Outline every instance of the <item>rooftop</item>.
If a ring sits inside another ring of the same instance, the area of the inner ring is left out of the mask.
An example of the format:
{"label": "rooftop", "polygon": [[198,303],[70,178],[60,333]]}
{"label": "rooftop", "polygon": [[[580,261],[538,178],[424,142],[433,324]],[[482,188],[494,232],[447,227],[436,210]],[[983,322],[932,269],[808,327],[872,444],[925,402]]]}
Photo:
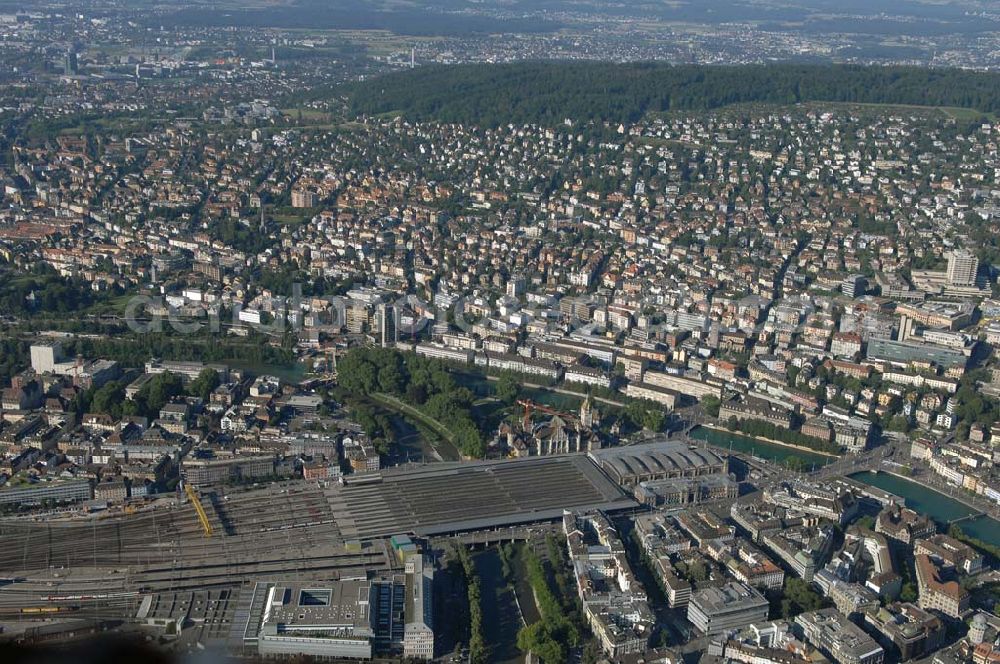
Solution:
{"label": "rooftop", "polygon": [[723,458],[718,454],[708,449],[670,440],[660,440],[655,442],[603,449],[589,453],[592,458],[621,482],[627,482],[646,475],[675,474],[687,475],[715,466],[724,464]]}
{"label": "rooftop", "polygon": [[635,505],[583,455],[567,455],[551,457],[533,457],[520,460],[465,463],[437,463],[432,466],[374,475],[368,480],[331,488],[328,492],[336,518],[346,534],[363,539],[405,533],[429,535],[561,518],[564,509],[623,509]]}
{"label": "rooftop", "polygon": [[767,601],[760,592],[739,582],[730,582],[721,587],[710,587],[699,590],[692,595],[691,602],[698,605],[706,614],[735,612],[767,605]]}

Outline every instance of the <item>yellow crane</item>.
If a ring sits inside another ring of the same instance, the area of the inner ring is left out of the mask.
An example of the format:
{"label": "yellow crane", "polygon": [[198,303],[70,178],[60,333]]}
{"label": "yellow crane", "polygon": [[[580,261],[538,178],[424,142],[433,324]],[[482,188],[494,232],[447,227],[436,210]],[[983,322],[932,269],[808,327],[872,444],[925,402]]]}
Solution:
{"label": "yellow crane", "polygon": [[203,507],[196,491],[190,484],[185,482],[184,486],[185,492],[189,500],[194,507],[206,537],[212,537],[213,530],[206,513]]}

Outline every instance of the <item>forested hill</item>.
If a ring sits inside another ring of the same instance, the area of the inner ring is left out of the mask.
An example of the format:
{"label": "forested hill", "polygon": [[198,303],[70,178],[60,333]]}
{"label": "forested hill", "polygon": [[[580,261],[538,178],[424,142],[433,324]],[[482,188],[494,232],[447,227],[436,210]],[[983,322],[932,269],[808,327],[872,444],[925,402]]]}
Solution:
{"label": "forested hill", "polygon": [[556,124],[568,118],[576,121],[605,120],[616,122],[634,121],[649,111],[709,109],[745,102],[780,103],[827,101],[961,107],[988,113],[1000,112],[1000,74],[946,69],[785,64],[734,66],[715,66],[562,62],[533,62],[497,65],[479,64],[426,67],[389,74],[356,85],[351,92],[351,109],[358,114],[401,112],[409,119],[469,123],[493,126],[510,122]]}

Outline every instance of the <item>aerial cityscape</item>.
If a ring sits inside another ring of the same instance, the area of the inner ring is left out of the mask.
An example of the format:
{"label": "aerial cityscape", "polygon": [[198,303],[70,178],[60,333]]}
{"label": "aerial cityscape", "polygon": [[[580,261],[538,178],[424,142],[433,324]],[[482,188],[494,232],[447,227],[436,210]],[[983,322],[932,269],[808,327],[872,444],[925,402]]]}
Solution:
{"label": "aerial cityscape", "polygon": [[37,0],[0,4],[0,662],[438,662],[452,664],[1000,664],[1000,6],[993,0],[719,0],[619,3],[602,0]]}

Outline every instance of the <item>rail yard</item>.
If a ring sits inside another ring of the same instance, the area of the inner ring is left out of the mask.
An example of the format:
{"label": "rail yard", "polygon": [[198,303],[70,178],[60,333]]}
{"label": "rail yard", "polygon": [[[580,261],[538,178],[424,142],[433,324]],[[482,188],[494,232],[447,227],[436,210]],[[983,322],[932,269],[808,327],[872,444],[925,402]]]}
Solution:
{"label": "rail yard", "polygon": [[584,454],[519,461],[432,465],[365,476],[345,484],[290,482],[206,489],[195,494],[209,525],[207,529],[189,496],[180,495],[154,501],[132,513],[98,514],[40,521],[26,518],[0,520],[0,567],[11,574],[0,587],[0,617],[9,620],[116,620],[128,623],[157,620],[152,616],[182,613],[211,606],[212,620],[199,619],[197,637],[220,643],[229,637],[228,628],[237,613],[239,592],[260,579],[318,582],[400,570],[403,562],[390,545],[390,536],[455,534],[559,519],[564,509],[623,509],[636,504]]}

